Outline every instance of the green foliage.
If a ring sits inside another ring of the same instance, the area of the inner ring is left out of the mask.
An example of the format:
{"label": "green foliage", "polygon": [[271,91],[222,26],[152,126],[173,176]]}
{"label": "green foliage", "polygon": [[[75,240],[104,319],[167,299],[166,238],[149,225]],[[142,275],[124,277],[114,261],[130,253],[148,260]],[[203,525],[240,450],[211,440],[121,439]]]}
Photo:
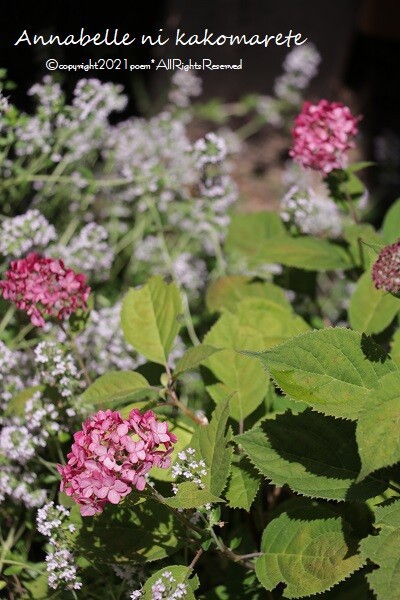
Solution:
{"label": "green foliage", "polygon": [[185,543],[185,531],[169,509],[149,498],[140,499],[132,493],[121,506],[108,505],[103,513],[92,518],[81,518],[77,506],[72,509],[70,519],[77,529],[68,536],[76,552],[81,552],[85,557],[98,563],[123,563],[148,562],[160,560],[175,553]]}
{"label": "green foliage", "polygon": [[291,306],[287,299],[283,290],[279,287],[269,282],[252,282],[251,276],[230,275],[221,278],[215,281],[207,290],[206,299],[207,308],[212,312],[220,312],[225,309],[236,313],[238,303],[245,298],[263,298],[279,306],[285,306],[291,310]]}
{"label": "green foliage", "polygon": [[229,414],[229,398],[217,405],[213,413],[210,423],[206,426],[197,428],[191,440],[190,446],[196,450],[196,459],[205,461],[207,469],[207,475],[202,479],[206,489],[216,496],[220,496],[226,485],[229,474],[233,449],[227,445],[231,438],[231,433],[227,426]]}
{"label": "green foliage", "polygon": [[258,255],[266,241],[277,237],[280,239],[286,236],[286,230],[278,214],[273,212],[265,211],[264,212],[245,214],[235,214],[232,218],[228,235],[225,246],[226,251],[230,254],[251,257]]}
{"label": "green foliage", "polygon": [[359,480],[378,469],[392,465],[400,461],[400,441],[398,427],[398,421],[400,413],[400,372],[393,372],[382,378],[380,388],[370,393],[370,402],[367,410],[360,415],[357,425],[357,436],[358,450],[361,458],[362,468]]}
{"label": "green foliage", "polygon": [[169,506],[176,509],[188,509],[200,507],[207,503],[215,503],[224,502],[223,499],[216,497],[207,489],[199,489],[197,485],[193,482],[185,482],[178,485],[178,491],[176,495],[165,499],[165,503]]}
{"label": "green foliage", "polygon": [[130,402],[139,401],[149,397],[158,397],[158,391],[150,387],[148,382],[143,376],[138,373],[130,371],[120,371],[118,372],[109,372],[102,376],[89,386],[82,396],[83,400],[96,407],[103,407],[112,409]]}
{"label": "green foliage", "polygon": [[378,565],[378,568],[367,575],[368,581],[378,600],[397,600],[399,596],[400,578],[400,563],[399,558],[400,536],[400,503],[398,500],[377,508],[375,514],[375,526],[379,531],[379,535],[371,535],[362,541],[360,547],[361,555],[365,561],[367,559]]}
{"label": "green foliage", "polygon": [[278,486],[288,484],[292,490],[307,496],[332,500],[364,500],[382,493],[387,487],[386,482],[373,478],[366,479],[361,483],[356,483],[361,467],[355,436],[355,423],[323,416],[309,409],[295,416],[289,412],[278,416],[273,420],[267,420],[260,426],[234,438],[240,444],[256,468],[268,479]]}
{"label": "green foliage", "polygon": [[194,370],[201,364],[209,357],[219,351],[219,349],[208,345],[202,344],[189,349],[185,353],[178,362],[174,371],[174,377],[178,377],[182,374],[188,371]]}
{"label": "green foliage", "polygon": [[231,467],[231,474],[226,492],[226,498],[231,508],[237,508],[249,511],[254,500],[260,485],[260,478],[256,471],[249,461],[245,458],[241,458],[238,460],[233,460]]}
{"label": "green foliage", "polygon": [[369,403],[369,391],[378,389],[384,376],[388,373],[399,370],[396,365],[385,351],[369,337],[343,328],[335,328],[309,332],[295,337],[281,345],[255,355],[265,366],[280,388],[295,400],[302,401],[324,414],[349,419],[356,419]]}
{"label": "green foliage", "polygon": [[174,585],[181,584],[187,585],[186,592],[184,597],[188,600],[195,600],[194,592],[197,588],[199,584],[196,577],[189,579],[192,571],[189,567],[174,565],[159,570],[148,579],[145,584],[142,591],[143,593],[142,600],[153,600],[154,596],[152,592],[152,586],[161,578],[165,584],[165,579],[163,579],[163,574],[167,571],[174,579]]}
{"label": "green foliage", "polygon": [[286,585],[284,598],[300,598],[324,592],[350,575],[362,566],[363,560],[357,552],[357,541],[351,536],[351,527],[331,510],[315,505],[309,508],[299,507],[288,510],[270,523],[265,530],[262,538],[261,549],[264,554],[256,560],[256,575],[267,590],[272,590],[281,582]]}
{"label": "green foliage", "polygon": [[167,364],[168,357],[180,328],[180,318],[182,311],[182,304],[179,292],[175,284],[166,284],[160,276],[154,276],[142,287],[138,289],[131,289],[125,297],[123,303],[121,317],[122,328],[127,342],[131,344],[134,349],[145,356],[149,360],[163,365]]}
{"label": "green foliage", "polygon": [[400,237],[400,198],[394,202],[387,212],[384,219],[382,227],[382,235],[385,243],[390,244],[395,243]]}
{"label": "green foliage", "polygon": [[379,333],[385,329],[393,320],[396,315],[400,310],[400,302],[396,297],[382,290],[376,289],[372,280],[371,271],[369,270],[362,275],[357,284],[351,298],[349,310],[349,318],[350,324],[355,331],[363,332],[369,335]]}

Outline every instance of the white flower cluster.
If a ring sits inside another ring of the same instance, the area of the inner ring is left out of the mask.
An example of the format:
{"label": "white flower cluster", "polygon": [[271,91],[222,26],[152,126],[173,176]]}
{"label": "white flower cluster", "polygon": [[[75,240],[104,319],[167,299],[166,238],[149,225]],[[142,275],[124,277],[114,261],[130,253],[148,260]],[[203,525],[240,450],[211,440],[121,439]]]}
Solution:
{"label": "white flower cluster", "polygon": [[83,272],[92,279],[103,280],[107,280],[114,258],[114,254],[108,244],[108,234],[106,228],[93,222],[85,225],[75,237],[74,236],[67,246],[59,244],[50,250],[52,256],[63,260],[67,266],[79,272]]}
{"label": "white flower cluster", "polygon": [[[160,193],[164,190],[170,191],[172,199],[197,180],[197,174],[184,122],[167,110],[150,119],[132,118],[117,125],[110,129],[104,157],[112,161],[117,174],[127,180],[127,186],[121,191],[115,188],[110,196],[114,203],[116,199],[129,202],[146,194]],[[146,211],[146,204],[141,208]]]}
{"label": "white flower cluster", "polygon": [[190,99],[201,95],[202,91],[202,80],[191,71],[177,70],[174,74],[171,81],[172,85],[169,95],[170,102],[181,108],[187,108],[190,104]]}
{"label": "white flower cluster", "polygon": [[46,557],[46,566],[48,574],[48,584],[52,589],[56,589],[60,587],[71,590],[81,590],[82,584],[77,576],[77,569],[72,552],[68,549],[65,537],[65,531],[71,532],[75,531],[75,525],[64,522],[70,516],[70,511],[64,507],[50,502],[38,510],[36,519],[38,531],[47,538],[53,550]]}
{"label": "white flower cluster", "polygon": [[23,375],[27,375],[22,368],[22,374],[21,371],[21,364],[23,364],[23,352],[11,351],[0,339],[0,425],[1,423],[1,413],[6,407],[8,403],[15,394],[24,389],[25,385],[26,385],[23,380]]}
{"label": "white flower cluster", "polygon": [[227,150],[225,140],[221,137],[212,132],[205,134],[205,137],[196,141],[193,147],[194,155],[197,165],[203,168],[207,165],[219,163],[226,159]]}
{"label": "white flower cluster", "polygon": [[[38,344],[34,350],[35,362],[37,366],[39,378],[40,382],[57,389],[58,393],[63,398],[70,398],[78,394],[80,386],[80,374],[76,366],[73,356],[62,345],[52,341],[43,341]],[[74,416],[76,412],[72,409],[67,407],[67,412],[68,416]]]}
{"label": "white flower cluster", "polygon": [[[187,594],[187,586],[183,583],[177,583],[175,579],[170,571],[164,571],[159,579],[151,586],[151,596],[152,600],[178,600],[186,598]],[[138,600],[143,597],[143,592],[139,590],[131,592],[130,599],[133,600]]]}
{"label": "white flower cluster", "polygon": [[31,209],[24,214],[11,218],[4,219],[0,226],[0,254],[16,258],[20,258],[30,251],[47,247],[49,243],[56,239],[56,230],[37,209]]}
{"label": "white flower cluster", "polygon": [[74,91],[74,96],[72,104],[77,114],[80,121],[84,121],[90,118],[94,118],[98,121],[105,121],[112,112],[120,112],[124,110],[127,104],[127,97],[122,94],[123,88],[121,85],[117,85],[110,83],[104,83],[97,79],[80,79],[77,84]]}
{"label": "white flower cluster", "polygon": [[112,568],[114,572],[120,579],[124,581],[129,588],[133,587],[144,582],[146,578],[146,574],[143,564],[127,565],[122,564],[120,565],[114,564]]}
{"label": "white flower cluster", "polygon": [[38,104],[40,112],[49,118],[53,116],[57,109],[57,104],[62,104],[64,99],[61,87],[58,83],[54,82],[50,75],[45,75],[41,82],[35,84],[26,92],[31,96],[35,98]]}
{"label": "white flower cluster", "polygon": [[21,465],[11,464],[1,464],[0,481],[0,504],[4,502],[6,495],[16,504],[23,504],[28,508],[35,508],[42,505],[46,499],[46,491],[38,488],[37,481],[37,475],[25,469]]}
{"label": "white flower cluster", "polygon": [[111,307],[105,307],[98,310],[92,310],[86,327],[79,335],[76,339],[76,343],[80,351],[85,357],[85,365],[89,372],[94,375],[101,375],[110,370],[135,370],[137,367],[146,362],[144,357],[133,353],[125,341],[121,330],[120,321],[121,304],[118,303]]}
{"label": "white flower cluster", "polygon": [[292,186],[282,199],[281,206],[281,216],[282,220],[289,224],[296,226],[300,232],[306,234],[336,238],[341,235],[343,226],[343,215],[335,203],[328,195],[328,193],[321,189],[309,188],[302,189],[297,186]]}
{"label": "white flower cluster", "polygon": [[[204,489],[203,477],[207,475],[206,463],[202,459],[198,461],[195,460],[196,451],[192,448],[189,448],[184,451],[179,452],[178,455],[179,462],[176,462],[172,467],[172,477],[175,479],[179,479],[182,481],[193,481],[200,489]],[[174,495],[178,490],[177,486],[174,483],[173,488]]]}
{"label": "white flower cluster", "polygon": [[44,448],[49,434],[58,431],[60,427],[56,420],[59,416],[54,404],[43,402],[41,392],[35,392],[32,396],[26,403],[24,417],[20,417],[14,416],[3,420],[3,425],[0,435],[0,457],[4,457],[13,463],[25,465],[32,459],[40,448]]}
{"label": "white flower cluster", "polygon": [[283,63],[283,73],[275,81],[273,89],[275,96],[261,96],[257,105],[257,112],[263,116],[269,124],[275,127],[282,127],[285,123],[285,113],[287,109],[286,104],[292,105],[296,109],[302,100],[302,94],[304,90],[318,73],[319,65],[321,61],[321,57],[315,46],[311,43],[306,43],[308,44],[296,47],[288,53]]}

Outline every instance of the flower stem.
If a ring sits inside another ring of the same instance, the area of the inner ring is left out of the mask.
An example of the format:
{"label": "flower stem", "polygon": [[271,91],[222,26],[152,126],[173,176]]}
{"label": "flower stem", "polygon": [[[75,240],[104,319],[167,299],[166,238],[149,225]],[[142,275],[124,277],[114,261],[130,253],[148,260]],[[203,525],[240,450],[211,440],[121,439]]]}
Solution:
{"label": "flower stem", "polygon": [[169,379],[168,383],[167,392],[169,397],[170,403],[174,406],[178,408],[192,420],[197,424],[203,426],[206,424],[201,418],[197,417],[195,413],[183,404],[181,402],[178,398],[176,392],[174,388],[174,380],[170,369],[168,365],[166,365],[166,371]]}

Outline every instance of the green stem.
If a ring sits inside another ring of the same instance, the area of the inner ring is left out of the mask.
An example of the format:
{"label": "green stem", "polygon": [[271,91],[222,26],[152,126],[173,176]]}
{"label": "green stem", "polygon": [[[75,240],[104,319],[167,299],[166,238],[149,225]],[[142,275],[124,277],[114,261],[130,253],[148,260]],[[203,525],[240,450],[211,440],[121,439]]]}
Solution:
{"label": "green stem", "polygon": [[249,560],[238,555],[225,545],[221,539],[216,535],[212,527],[204,516],[200,512],[200,516],[206,525],[209,532],[215,544],[221,553],[230,560],[236,563],[240,564],[246,568],[251,570],[255,570],[254,563]]}
{"label": "green stem", "polygon": [[206,532],[187,519],[184,515],[174,508],[170,506],[165,502],[165,498],[156,490],[149,485],[148,484],[147,488],[150,493],[153,497],[156,500],[165,506],[173,513],[175,517],[185,525],[185,527],[191,529],[195,533],[203,538],[204,538]]}
{"label": "green stem", "polygon": [[59,325],[66,336],[69,342],[77,360],[88,386],[92,385],[92,380],[90,376],[87,371],[83,358],[79,350],[73,337],[64,326],[60,321]]}
{"label": "green stem", "polygon": [[15,313],[15,308],[12,304],[12,306],[10,306],[0,323],[0,333],[4,331]]}
{"label": "green stem", "polygon": [[4,564],[6,564],[20,566],[28,570],[32,570],[37,572],[40,574],[45,574],[45,571],[42,570],[32,565],[16,561],[5,559],[4,558],[1,562]]}
{"label": "green stem", "polygon": [[259,115],[238,129],[235,132],[238,137],[243,141],[258,132],[261,128],[266,122],[265,118]]}

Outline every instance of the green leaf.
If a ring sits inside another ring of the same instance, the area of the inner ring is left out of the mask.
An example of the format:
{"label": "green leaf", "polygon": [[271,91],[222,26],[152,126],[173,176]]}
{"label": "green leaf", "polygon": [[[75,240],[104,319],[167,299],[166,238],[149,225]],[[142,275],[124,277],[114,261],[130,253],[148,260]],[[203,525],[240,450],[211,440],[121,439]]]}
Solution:
{"label": "green leaf", "polygon": [[370,335],[379,333],[385,329],[393,320],[396,315],[400,310],[400,302],[396,297],[382,290],[376,289],[372,280],[371,271],[367,270],[360,278],[351,297],[349,309],[349,321],[353,329]]}
{"label": "green leaf", "polygon": [[361,541],[360,549],[362,557],[372,561],[380,567],[367,575],[368,582],[379,600],[398,600],[399,596],[400,582],[400,501],[398,500],[385,506],[377,507],[375,514],[376,518],[375,525],[379,530],[379,535],[372,535]]}
{"label": "green leaf", "polygon": [[160,560],[175,553],[185,542],[185,533],[179,521],[177,521],[169,509],[149,498],[139,500],[137,495],[132,493],[126,498],[124,503],[118,506],[112,505],[106,506],[103,513],[89,518],[80,516],[78,507],[74,507],[71,512],[70,520],[76,527],[75,532],[68,534],[69,542],[74,545],[77,553],[82,553],[87,559],[100,563],[129,563]]}
{"label": "green leaf", "polygon": [[206,362],[207,366],[224,387],[216,389],[215,386],[209,386],[208,390],[213,399],[218,403],[224,395],[226,389],[225,397],[231,396],[230,413],[233,418],[238,421],[243,420],[255,410],[262,402],[269,385],[269,381],[261,365],[244,355],[236,352],[234,348],[261,349],[264,345],[262,335],[254,328],[241,326],[237,316],[228,313],[223,315],[216,324],[205,337],[205,343],[222,348],[228,348],[210,357]]}
{"label": "green leaf", "polygon": [[301,413],[294,415],[289,412],[276,416],[275,420],[265,420],[261,427],[248,431],[234,438],[242,447],[256,468],[277,486],[289,485],[292,490],[309,497],[335,500],[362,501],[380,494],[387,488],[387,484],[372,478],[365,479],[361,484],[356,482],[361,466],[355,436],[355,423],[327,417],[308,409]]}
{"label": "green leaf", "polygon": [[172,565],[172,566],[164,567],[152,575],[146,582],[143,588],[143,593],[142,600],[153,600],[154,596],[152,592],[152,588],[159,579],[161,579],[164,585],[168,585],[167,578],[163,577],[164,572],[168,572],[173,577],[174,581],[172,584],[172,588],[168,597],[172,597],[172,594],[178,584],[184,584],[187,586],[185,594],[183,597],[188,600],[195,600],[194,592],[197,588],[199,584],[197,578],[189,579],[192,571],[189,567]]}
{"label": "green leaf", "polygon": [[213,495],[208,489],[198,489],[198,486],[193,482],[185,482],[177,485],[178,491],[176,495],[172,497],[165,498],[165,504],[177,509],[189,509],[201,507],[208,503],[215,503],[224,502],[223,499]]}
{"label": "green leaf", "polygon": [[174,371],[174,376],[176,377],[188,371],[194,370],[210,356],[220,351],[220,349],[213,347],[209,345],[202,344],[187,350],[178,362]]}
{"label": "green leaf", "polygon": [[247,256],[253,256],[259,253],[267,240],[270,240],[275,237],[281,237],[286,235],[286,230],[278,214],[275,212],[264,211],[264,212],[244,214],[242,213],[233,215],[225,245],[225,250],[230,254],[241,254]]}
{"label": "green leaf", "polygon": [[310,271],[322,270],[349,269],[354,265],[350,255],[340,246],[325,240],[304,236],[305,237],[292,238],[287,236],[280,238],[274,238],[263,244],[258,254],[253,257],[252,265],[258,265],[264,263],[277,263],[285,266],[294,267]]}
{"label": "green leaf", "polygon": [[369,337],[343,328],[333,328],[309,332],[299,335],[284,343],[269,350],[254,355],[262,362],[283,391],[295,400],[301,401],[328,415],[355,420],[370,402],[368,391],[379,388],[382,376],[399,369],[387,353]]}
{"label": "green leaf", "polygon": [[160,276],[153,276],[144,287],[137,289],[131,289],[124,298],[121,315],[122,329],[127,342],[137,351],[143,355],[149,360],[166,366],[168,357],[180,328],[180,316],[182,312],[182,303],[179,291],[174,283],[168,285]]}
{"label": "green leaf", "polygon": [[206,300],[207,307],[210,312],[221,312],[224,308],[232,312],[236,312],[238,303],[245,298],[263,298],[277,305],[286,307],[291,310],[290,304],[285,295],[284,291],[280,287],[268,282],[251,282],[251,277],[236,275],[232,275],[223,277],[217,280],[207,289]]}
{"label": "green leaf", "polygon": [[158,391],[149,387],[149,383],[141,374],[131,371],[117,371],[107,373],[98,378],[82,395],[83,400],[95,406],[100,406],[113,409],[119,406],[135,400],[142,400],[148,397],[158,397]]}
{"label": "green leaf", "polygon": [[390,353],[391,357],[395,363],[399,366],[400,366],[400,329],[397,329],[393,336],[393,338],[391,342],[391,348]]}
{"label": "green leaf", "polygon": [[231,470],[231,474],[226,493],[226,498],[231,508],[237,508],[249,511],[254,500],[260,485],[260,478],[256,471],[249,461],[243,457],[238,461],[232,463]]}
{"label": "green leaf", "polygon": [[358,224],[352,223],[344,227],[344,238],[349,244],[349,249],[354,261],[355,265],[359,266],[363,266],[364,269],[376,258],[377,254],[374,249],[377,245],[382,247],[382,240],[380,236],[373,227],[372,225],[365,223]]}
{"label": "green leaf", "polygon": [[382,229],[382,233],[384,240],[387,244],[392,244],[396,242],[400,237],[400,199],[398,199],[392,205],[387,212],[384,219]]}
{"label": "green leaf", "polygon": [[313,508],[294,508],[274,519],[266,528],[262,538],[261,549],[265,554],[258,558],[255,564],[257,577],[265,588],[271,592],[279,583],[284,583],[286,587],[284,593],[284,598],[299,598],[323,592],[346,578],[362,566],[363,561],[357,553],[357,542],[351,536],[351,527],[331,510],[317,506]]}
{"label": "green leaf", "polygon": [[390,466],[400,461],[400,440],[398,427],[400,416],[400,372],[390,373],[382,378],[380,388],[370,393],[370,408],[359,416],[356,435],[362,467],[359,479],[363,479],[367,475],[378,469]]}
{"label": "green leaf", "polygon": [[248,298],[241,301],[237,306],[237,314],[241,326],[247,328],[252,328],[262,336],[262,346],[256,349],[261,350],[269,348],[286,340],[296,335],[310,330],[310,326],[299,316],[294,312],[291,306],[288,307],[284,305],[280,306],[262,298]]}
{"label": "green leaf", "polygon": [[203,479],[206,489],[216,496],[219,497],[224,489],[228,478],[233,449],[227,445],[231,438],[231,433],[229,429],[226,432],[229,413],[229,398],[217,405],[212,415],[211,422],[206,426],[197,428],[191,440],[190,446],[196,450],[196,460],[204,459],[208,473]]}

